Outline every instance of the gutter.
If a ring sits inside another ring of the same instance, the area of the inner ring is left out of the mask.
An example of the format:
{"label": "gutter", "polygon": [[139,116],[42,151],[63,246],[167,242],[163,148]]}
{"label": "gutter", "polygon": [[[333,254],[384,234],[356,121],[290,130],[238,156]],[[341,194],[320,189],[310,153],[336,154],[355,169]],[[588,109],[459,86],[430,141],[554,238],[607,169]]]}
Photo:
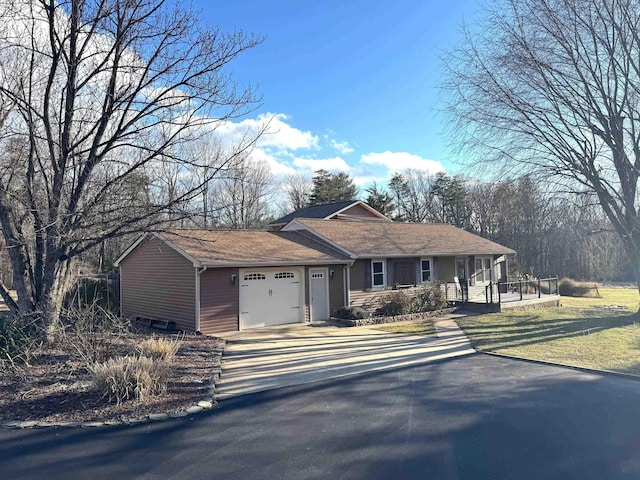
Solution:
{"label": "gutter", "polygon": [[230,267],[245,268],[275,267],[286,266],[306,266],[335,264],[352,265],[354,260],[323,259],[325,260],[320,260],[306,261],[302,260],[296,261],[285,261],[255,262],[213,262],[215,263],[203,262],[206,268],[226,268]]}

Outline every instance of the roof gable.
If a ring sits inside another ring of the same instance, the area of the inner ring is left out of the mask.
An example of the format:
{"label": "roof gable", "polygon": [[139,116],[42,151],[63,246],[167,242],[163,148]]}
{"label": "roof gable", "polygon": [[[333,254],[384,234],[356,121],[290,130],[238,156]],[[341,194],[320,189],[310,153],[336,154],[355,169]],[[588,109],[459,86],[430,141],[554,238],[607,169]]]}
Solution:
{"label": "roof gable", "polygon": [[390,220],[382,214],[363,202],[358,200],[344,201],[306,207],[299,209],[272,222],[270,225],[282,225],[287,223],[296,218],[304,218],[327,219],[343,214],[350,219],[354,217],[358,219],[362,217],[367,218],[378,218],[382,220]]}
{"label": "roof gable", "polygon": [[143,233],[114,261],[114,266],[118,267],[122,261],[138,247],[142,243],[150,238],[156,238],[163,242],[191,262],[195,267],[200,266],[200,262],[192,256],[180,248],[170,242],[168,239],[164,238],[159,233]]}

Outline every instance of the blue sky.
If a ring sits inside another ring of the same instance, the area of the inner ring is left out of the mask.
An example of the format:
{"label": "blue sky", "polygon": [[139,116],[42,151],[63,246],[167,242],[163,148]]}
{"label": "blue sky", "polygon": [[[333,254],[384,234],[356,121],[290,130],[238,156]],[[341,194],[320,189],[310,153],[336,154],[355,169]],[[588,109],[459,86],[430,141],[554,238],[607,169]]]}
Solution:
{"label": "blue sky", "polygon": [[391,2],[352,0],[333,1],[241,0],[222,2],[194,0],[194,8],[201,10],[205,22],[219,24],[224,31],[235,28],[265,36],[264,43],[230,64],[234,78],[241,83],[254,82],[263,96],[263,106],[240,125],[246,127],[276,115],[272,123],[272,135],[258,146],[256,157],[268,161],[276,174],[299,172],[308,174],[321,167],[336,171],[347,171],[362,185],[374,179],[384,181],[393,171],[411,167],[434,172],[443,168],[451,174],[459,170],[447,150],[439,102],[440,54],[458,40],[460,23],[473,18],[478,6],[474,0],[457,0],[433,2],[398,0]]}

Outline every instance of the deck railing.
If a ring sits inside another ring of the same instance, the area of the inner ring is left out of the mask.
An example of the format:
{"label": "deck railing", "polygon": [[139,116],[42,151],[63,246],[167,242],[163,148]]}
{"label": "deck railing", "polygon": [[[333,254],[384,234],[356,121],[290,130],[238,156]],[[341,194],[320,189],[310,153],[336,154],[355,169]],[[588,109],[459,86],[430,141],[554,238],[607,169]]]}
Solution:
{"label": "deck railing", "polygon": [[[492,282],[485,287],[485,297],[486,303],[502,303],[503,299],[503,295],[507,295],[513,300],[521,300],[535,298],[540,298],[544,295],[559,295],[557,276],[541,279],[520,279],[503,282]],[[516,298],[512,298],[515,294]]]}

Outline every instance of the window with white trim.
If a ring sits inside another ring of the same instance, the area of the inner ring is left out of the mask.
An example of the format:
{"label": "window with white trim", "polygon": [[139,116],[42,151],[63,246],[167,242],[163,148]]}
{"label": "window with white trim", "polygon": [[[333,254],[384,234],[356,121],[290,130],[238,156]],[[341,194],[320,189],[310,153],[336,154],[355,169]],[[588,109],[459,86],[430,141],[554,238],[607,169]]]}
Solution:
{"label": "window with white trim", "polygon": [[421,281],[424,283],[432,281],[432,274],[433,262],[431,258],[421,258]]}
{"label": "window with white trim", "polygon": [[372,268],[371,267],[372,279],[372,287],[374,288],[385,287],[385,264],[384,260],[372,260],[371,264]]}

